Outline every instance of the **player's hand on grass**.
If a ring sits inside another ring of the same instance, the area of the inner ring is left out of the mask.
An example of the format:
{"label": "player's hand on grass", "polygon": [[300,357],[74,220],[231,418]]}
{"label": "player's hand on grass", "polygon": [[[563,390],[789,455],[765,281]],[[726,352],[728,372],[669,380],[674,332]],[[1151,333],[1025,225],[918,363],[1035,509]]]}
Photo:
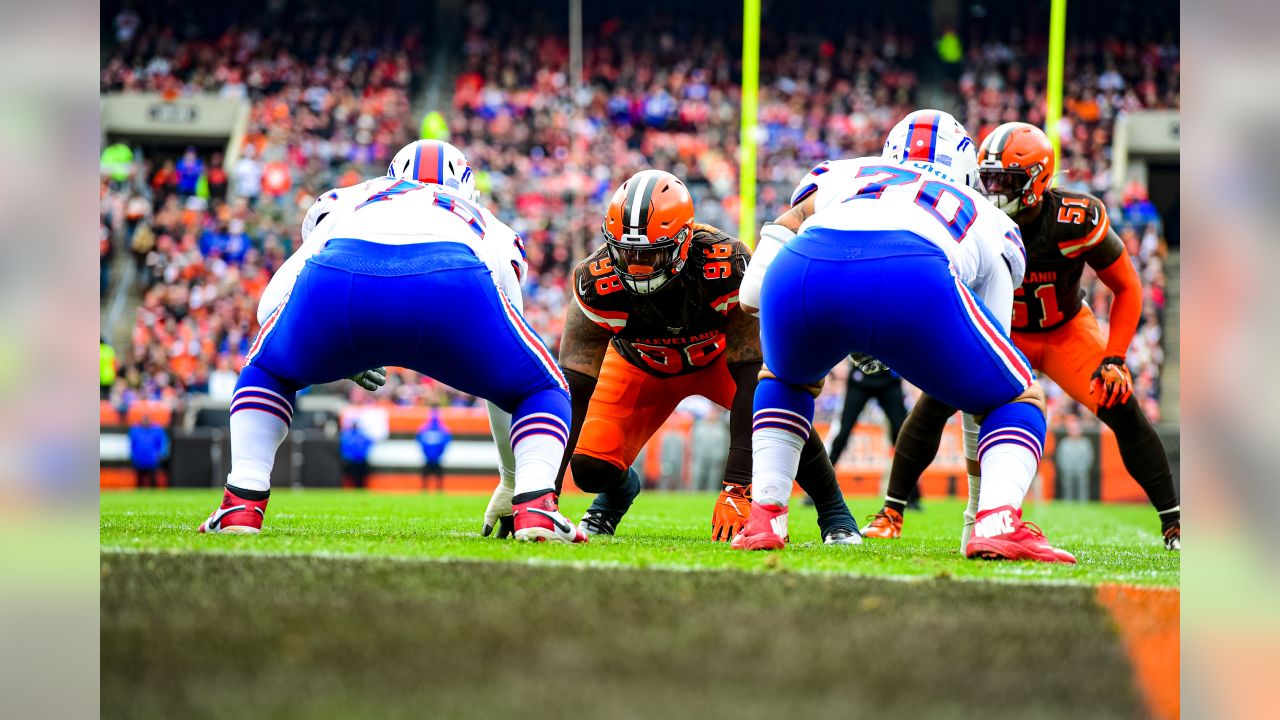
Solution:
{"label": "player's hand on grass", "polygon": [[712,540],[718,542],[728,542],[741,530],[749,518],[751,502],[751,487],[729,483],[725,483],[722,491],[717,499],[713,513],[712,526]]}
{"label": "player's hand on grass", "polygon": [[386,367],[381,367],[360,372],[349,378],[363,388],[371,392],[377,390],[386,384],[387,376]]}
{"label": "player's hand on grass", "polygon": [[1127,402],[1132,394],[1133,384],[1132,377],[1123,357],[1111,356],[1103,359],[1101,363],[1091,376],[1090,387],[1090,394],[1098,398],[1098,405],[1102,408],[1107,408]]}
{"label": "player's hand on grass", "polygon": [[499,483],[492,496],[485,512],[482,536],[487,537],[497,528],[497,537],[501,539],[511,536],[514,531],[514,522],[512,500],[514,490],[503,483]]}

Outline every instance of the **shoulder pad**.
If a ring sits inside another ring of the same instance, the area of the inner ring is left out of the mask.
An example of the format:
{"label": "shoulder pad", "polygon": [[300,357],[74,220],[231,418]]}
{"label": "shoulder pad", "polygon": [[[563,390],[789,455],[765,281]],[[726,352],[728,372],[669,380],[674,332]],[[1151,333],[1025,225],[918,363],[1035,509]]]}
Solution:
{"label": "shoulder pad", "polygon": [[1091,194],[1070,191],[1054,188],[1045,193],[1050,202],[1044,211],[1052,213],[1049,219],[1052,227],[1052,237],[1065,257],[1076,258],[1103,242],[1111,227],[1104,203]]}
{"label": "shoulder pad", "polygon": [[826,173],[830,171],[830,161],[824,161],[812,169],[802,180],[793,192],[790,202],[790,206],[794,207],[802,202],[818,190],[818,178]]}
{"label": "shoulder pad", "polygon": [[722,243],[735,243],[739,242],[735,238],[724,231],[712,225],[697,223],[693,223],[693,229],[692,240],[697,243],[709,244]]}

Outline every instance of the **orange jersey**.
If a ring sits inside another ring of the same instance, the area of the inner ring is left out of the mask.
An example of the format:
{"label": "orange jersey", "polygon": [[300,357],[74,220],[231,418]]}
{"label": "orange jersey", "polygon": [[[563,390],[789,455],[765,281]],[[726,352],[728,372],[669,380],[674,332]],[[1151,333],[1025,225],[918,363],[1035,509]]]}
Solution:
{"label": "orange jersey", "polygon": [[587,318],[613,334],[612,349],[628,362],[654,376],[665,377],[688,374],[708,366],[724,354],[727,344],[725,333],[731,312],[738,304],[738,290],[751,253],[743,243],[711,226],[696,224],[687,263],[681,273],[667,286],[649,295],[639,295],[628,292],[614,269],[606,246],[601,246],[574,269],[574,300]]}
{"label": "orange jersey", "polygon": [[1026,333],[1048,332],[1062,326],[1078,314],[1083,304],[1084,293],[1080,286],[1085,261],[1096,267],[1106,267],[1124,252],[1124,247],[1110,232],[1110,224],[1104,204],[1092,195],[1054,188],[1044,192],[1044,208],[1031,223],[1020,226],[1027,254],[1027,267],[1022,286],[1016,289],[1012,325],[1014,331]]}

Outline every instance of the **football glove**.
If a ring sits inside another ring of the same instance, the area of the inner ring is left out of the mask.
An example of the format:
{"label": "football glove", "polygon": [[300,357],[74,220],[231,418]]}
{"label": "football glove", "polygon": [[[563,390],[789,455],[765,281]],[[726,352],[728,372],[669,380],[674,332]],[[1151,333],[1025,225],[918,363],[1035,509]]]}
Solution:
{"label": "football glove", "polygon": [[1107,408],[1127,402],[1132,394],[1133,384],[1131,374],[1125,363],[1125,358],[1117,356],[1110,356],[1104,358],[1098,368],[1092,373],[1090,383],[1090,394],[1098,398],[1098,407]]}
{"label": "football glove", "polygon": [[712,540],[716,542],[727,542],[740,532],[749,518],[751,505],[751,487],[726,482],[716,502],[712,520]]}
{"label": "football glove", "polygon": [[485,511],[482,532],[482,537],[489,537],[497,527],[497,537],[501,539],[511,536],[514,531],[514,514],[512,502],[513,488],[504,483],[499,483],[493,494]]}
{"label": "football glove", "polygon": [[863,353],[856,352],[850,354],[849,357],[857,369],[862,372],[864,376],[873,376],[888,370],[889,368],[877,359],[870,355]]}
{"label": "football glove", "polygon": [[369,391],[375,391],[386,384],[387,376],[386,367],[381,367],[360,372],[354,375],[349,378],[361,387]]}

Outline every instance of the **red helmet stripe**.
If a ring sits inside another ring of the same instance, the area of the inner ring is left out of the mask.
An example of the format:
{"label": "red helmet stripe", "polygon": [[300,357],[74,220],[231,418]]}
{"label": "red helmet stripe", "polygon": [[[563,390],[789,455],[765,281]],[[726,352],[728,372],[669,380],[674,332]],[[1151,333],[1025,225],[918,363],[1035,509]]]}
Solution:
{"label": "red helmet stripe", "polygon": [[420,143],[418,153],[419,157],[418,170],[414,179],[426,183],[439,184],[442,179],[442,172],[443,156],[440,143],[436,142]]}
{"label": "red helmet stripe", "polygon": [[905,159],[933,162],[935,158],[935,146],[940,118],[937,113],[921,113],[914,118],[909,129]]}

